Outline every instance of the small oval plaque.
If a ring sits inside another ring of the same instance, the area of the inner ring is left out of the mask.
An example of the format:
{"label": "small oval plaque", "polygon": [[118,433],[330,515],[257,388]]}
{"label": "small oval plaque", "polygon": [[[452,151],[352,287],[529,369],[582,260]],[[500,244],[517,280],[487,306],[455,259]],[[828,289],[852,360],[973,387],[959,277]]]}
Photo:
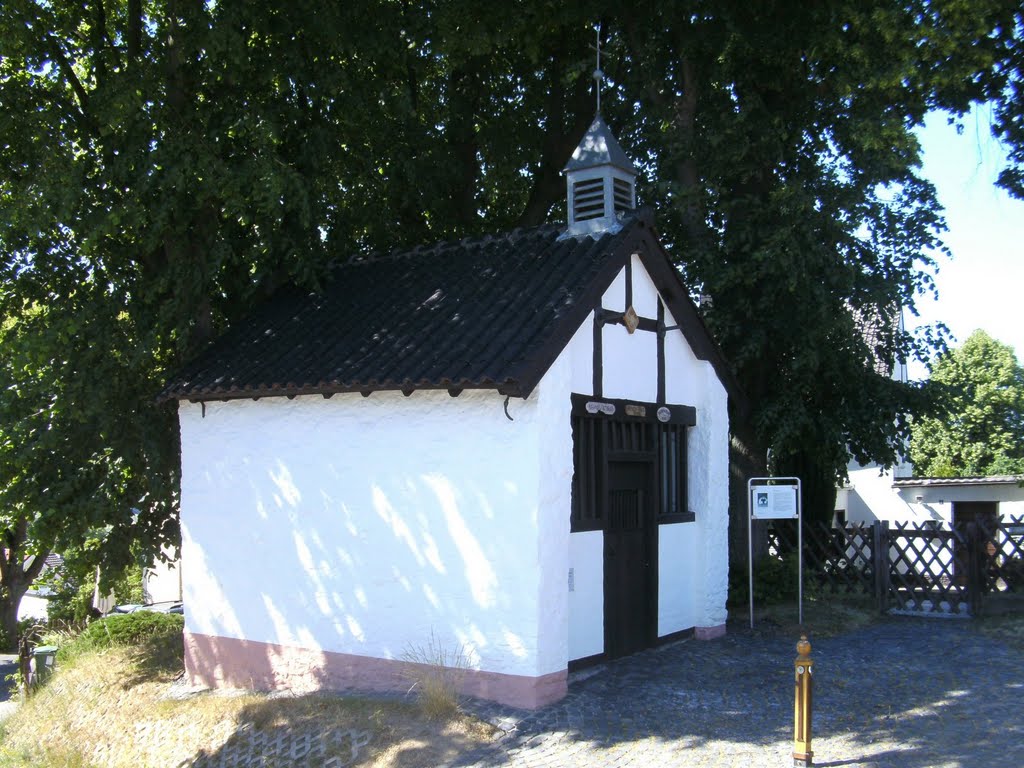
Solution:
{"label": "small oval plaque", "polygon": [[671,411],[666,407],[663,406],[658,408],[656,415],[658,420],[663,423],[667,423],[671,418]]}

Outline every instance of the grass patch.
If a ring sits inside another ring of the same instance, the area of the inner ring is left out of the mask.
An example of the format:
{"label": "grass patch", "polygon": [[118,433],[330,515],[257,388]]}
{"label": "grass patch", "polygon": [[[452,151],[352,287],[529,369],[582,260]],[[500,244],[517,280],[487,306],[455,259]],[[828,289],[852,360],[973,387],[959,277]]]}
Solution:
{"label": "grass patch", "polygon": [[1024,651],[1024,614],[1019,613],[1013,614],[1008,613],[1000,615],[984,615],[980,618],[973,620],[978,631],[1019,650]]}
{"label": "grass patch", "polygon": [[132,643],[96,648],[96,639],[68,644],[50,681],[3,723],[0,766],[18,768],[41,765],[74,768],[113,768],[145,766],[219,765],[222,759],[241,768],[251,763],[231,759],[248,754],[261,766],[337,764],[378,768],[389,766],[434,766],[451,761],[456,755],[491,740],[493,728],[458,713],[442,719],[426,719],[414,702],[325,695],[273,696],[255,693],[191,693],[181,682],[181,637],[159,632],[136,638]]}
{"label": "grass patch", "polygon": [[[866,596],[853,595],[833,596],[805,595],[803,607],[803,626],[800,625],[798,604],[796,600],[786,600],[764,605],[755,604],[755,633],[764,636],[781,636],[797,638],[803,633],[811,637],[832,637],[878,622],[882,617],[873,598]],[[749,631],[749,604],[729,606],[730,630],[740,632]]]}

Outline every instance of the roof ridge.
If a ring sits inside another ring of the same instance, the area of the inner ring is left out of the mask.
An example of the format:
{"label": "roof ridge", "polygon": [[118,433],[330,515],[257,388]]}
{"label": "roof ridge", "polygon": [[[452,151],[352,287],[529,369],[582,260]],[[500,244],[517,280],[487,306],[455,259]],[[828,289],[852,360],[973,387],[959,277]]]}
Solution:
{"label": "roof ridge", "polygon": [[514,243],[532,236],[542,236],[561,232],[565,225],[561,223],[545,223],[541,225],[516,227],[506,232],[494,232],[467,236],[459,239],[442,240],[429,244],[420,244],[410,248],[397,248],[387,252],[373,251],[366,253],[357,253],[344,260],[337,262],[337,266],[352,266],[373,264],[417,256],[436,255],[448,250],[476,246],[483,246],[493,243]]}

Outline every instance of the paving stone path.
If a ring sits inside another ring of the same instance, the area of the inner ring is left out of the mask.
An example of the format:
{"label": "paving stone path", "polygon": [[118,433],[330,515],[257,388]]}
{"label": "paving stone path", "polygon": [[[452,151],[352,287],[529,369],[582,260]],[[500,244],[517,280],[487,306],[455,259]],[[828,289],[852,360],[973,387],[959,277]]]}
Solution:
{"label": "paving stone path", "polygon": [[9,676],[14,674],[18,668],[18,656],[14,654],[0,654],[0,721],[4,720],[16,709],[18,702],[14,684],[9,680]]}
{"label": "paving stone path", "polygon": [[[469,710],[503,726],[509,733],[496,743],[461,756],[453,766],[531,768],[629,766],[778,768],[792,766],[793,670],[796,638],[769,638],[741,632],[711,642],[684,640],[572,678],[569,695],[556,705],[531,713],[475,704]],[[966,620],[897,618],[839,637],[812,641],[815,666],[813,762],[817,766],[862,766],[876,768],[1017,768],[1024,766],[1024,653],[978,633]]]}

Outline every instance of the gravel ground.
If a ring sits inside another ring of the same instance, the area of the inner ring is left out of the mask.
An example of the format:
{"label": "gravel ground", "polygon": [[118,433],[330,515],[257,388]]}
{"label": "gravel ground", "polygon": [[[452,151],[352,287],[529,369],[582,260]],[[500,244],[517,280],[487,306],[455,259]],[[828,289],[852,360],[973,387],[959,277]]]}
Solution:
{"label": "gravel ground", "polygon": [[[509,731],[498,743],[462,756],[453,766],[510,766],[524,768],[566,766],[705,766],[754,768],[792,766],[793,672],[796,639],[768,638],[740,630],[716,641],[685,640],[573,676],[566,699],[532,714],[475,703],[469,709]],[[897,618],[838,637],[812,641],[815,674],[813,740],[815,766],[869,766],[881,768],[1021,767],[1024,761],[1024,653],[981,634],[966,620]]]}

